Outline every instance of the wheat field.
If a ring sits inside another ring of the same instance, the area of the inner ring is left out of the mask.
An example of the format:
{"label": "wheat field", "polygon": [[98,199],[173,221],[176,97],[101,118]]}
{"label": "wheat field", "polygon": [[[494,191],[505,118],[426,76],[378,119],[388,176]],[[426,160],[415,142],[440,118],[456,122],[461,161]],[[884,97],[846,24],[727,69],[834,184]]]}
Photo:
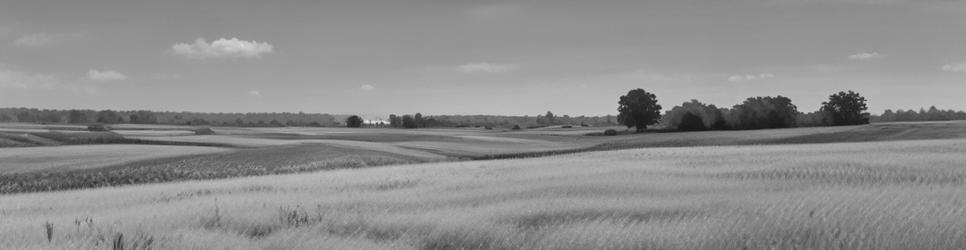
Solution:
{"label": "wheat field", "polygon": [[594,152],[525,159],[437,163],[205,181],[183,182],[0,196],[0,249],[109,249],[120,246],[126,249],[955,249],[966,248],[966,139],[885,142],[638,149]]}

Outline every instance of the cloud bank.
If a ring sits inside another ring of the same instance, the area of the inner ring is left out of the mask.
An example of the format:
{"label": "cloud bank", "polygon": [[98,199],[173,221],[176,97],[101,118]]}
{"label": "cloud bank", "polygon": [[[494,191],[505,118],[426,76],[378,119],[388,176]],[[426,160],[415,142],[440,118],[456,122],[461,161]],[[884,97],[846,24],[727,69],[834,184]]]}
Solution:
{"label": "cloud bank", "polygon": [[179,43],[172,46],[171,48],[174,54],[194,59],[219,58],[259,58],[264,54],[273,53],[273,46],[267,42],[247,41],[236,38],[227,39],[223,38],[208,43],[204,38],[198,38],[192,43]]}
{"label": "cloud bank", "polygon": [[116,81],[125,80],[129,77],[117,71],[111,70],[100,71],[98,70],[92,69],[88,71],[87,78],[91,80],[98,81]]}
{"label": "cloud bank", "polygon": [[517,65],[509,64],[504,64],[482,63],[470,63],[461,65],[455,67],[455,70],[464,73],[506,73],[518,69]]}
{"label": "cloud bank", "polygon": [[41,74],[34,74],[20,71],[4,69],[0,68],[0,88],[27,89],[50,89],[58,85],[58,82],[56,78],[52,76]]}
{"label": "cloud bank", "polygon": [[761,73],[761,74],[754,75],[756,74],[734,75],[730,76],[727,80],[730,82],[737,82],[750,81],[766,79],[773,78],[775,77],[775,75],[770,73]]}
{"label": "cloud bank", "polygon": [[854,60],[866,60],[882,58],[884,56],[876,52],[872,52],[870,53],[861,53],[855,54],[848,56],[849,59]]}
{"label": "cloud bank", "polygon": [[44,33],[38,33],[32,34],[24,35],[15,40],[14,43],[15,45],[23,47],[40,47],[45,46],[51,44],[54,39],[52,35]]}
{"label": "cloud bank", "polygon": [[966,62],[960,62],[956,63],[952,63],[941,66],[941,70],[949,72],[966,72]]}

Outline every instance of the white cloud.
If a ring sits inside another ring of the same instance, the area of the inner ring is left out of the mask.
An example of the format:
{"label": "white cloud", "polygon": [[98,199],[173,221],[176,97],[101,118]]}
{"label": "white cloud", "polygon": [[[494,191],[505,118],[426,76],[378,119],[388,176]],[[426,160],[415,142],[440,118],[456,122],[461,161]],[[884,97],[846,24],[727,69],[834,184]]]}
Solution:
{"label": "white cloud", "polygon": [[773,78],[775,77],[775,75],[770,73],[762,73],[760,74],[756,74],[734,75],[730,76],[727,80],[731,82],[737,82],[750,81],[766,79]]}
{"label": "white cloud", "polygon": [[25,34],[14,40],[14,45],[22,47],[45,47],[50,46],[63,41],[68,40],[84,37],[84,33],[74,32],[76,33],[43,33]]}
{"label": "white cloud", "polygon": [[257,58],[264,54],[273,53],[273,46],[266,42],[248,41],[240,40],[236,38],[227,39],[223,38],[208,43],[204,38],[199,38],[193,43],[181,43],[173,45],[172,49],[175,54],[194,59],[200,59],[216,57],[247,58]]}
{"label": "white cloud", "polygon": [[116,81],[125,80],[129,77],[117,71],[111,70],[100,71],[98,70],[92,69],[88,71],[87,78],[88,79],[96,81]]}
{"label": "white cloud", "polygon": [[256,90],[251,90],[247,93],[250,95],[256,97],[262,97],[262,93],[261,95],[260,91]]}
{"label": "white cloud", "polygon": [[360,90],[365,91],[371,91],[375,89],[374,85],[366,84],[361,86],[360,85]]}
{"label": "white cloud", "polygon": [[54,39],[53,35],[48,34],[44,33],[38,33],[32,34],[24,35],[15,40],[14,44],[18,46],[29,47],[40,47],[45,46],[50,44]]}
{"label": "white cloud", "polygon": [[941,70],[949,72],[966,72],[966,62],[959,62],[955,63],[952,63],[941,66]]}
{"label": "white cloud", "polygon": [[506,73],[518,69],[518,66],[511,64],[504,64],[482,63],[469,63],[467,64],[460,65],[453,68],[457,71],[465,73]]}
{"label": "white cloud", "polygon": [[0,69],[0,88],[31,89],[50,89],[56,87],[58,84],[58,80],[53,76],[42,74],[35,74],[13,70]]}
{"label": "white cloud", "polygon": [[849,59],[854,60],[865,60],[882,58],[884,56],[876,52],[870,52],[872,53],[865,52],[867,53],[861,53],[855,54],[848,56]]}

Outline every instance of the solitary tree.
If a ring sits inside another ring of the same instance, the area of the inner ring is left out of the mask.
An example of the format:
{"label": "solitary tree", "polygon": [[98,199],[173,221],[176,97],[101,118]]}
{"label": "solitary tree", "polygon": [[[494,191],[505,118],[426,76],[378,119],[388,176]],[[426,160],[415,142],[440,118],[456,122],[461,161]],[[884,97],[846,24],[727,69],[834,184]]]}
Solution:
{"label": "solitary tree", "polygon": [[363,123],[363,119],[360,117],[356,115],[352,115],[347,118],[345,122],[347,127],[353,128],[357,128],[361,127]]}
{"label": "solitary tree", "polygon": [[618,122],[628,127],[636,127],[636,132],[641,132],[645,131],[647,125],[656,124],[660,117],[660,112],[662,108],[657,102],[656,96],[642,89],[634,89],[629,91],[627,95],[620,97],[618,112],[619,110]]}
{"label": "solitary tree", "polygon": [[869,114],[865,112],[867,110],[866,99],[857,93],[850,90],[847,92],[843,91],[829,96],[829,101],[822,103],[821,111],[828,112],[832,115],[833,125],[848,125],[869,124]]}

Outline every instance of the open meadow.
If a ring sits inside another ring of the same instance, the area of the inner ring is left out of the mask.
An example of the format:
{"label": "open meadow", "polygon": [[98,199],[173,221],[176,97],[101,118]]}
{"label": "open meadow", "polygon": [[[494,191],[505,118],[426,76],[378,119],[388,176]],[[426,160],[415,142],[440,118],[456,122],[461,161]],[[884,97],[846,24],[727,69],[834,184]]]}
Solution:
{"label": "open meadow", "polygon": [[958,249],[966,246],[966,139],[818,144],[649,148],[567,154],[536,158],[422,164],[203,181],[196,181],[0,196],[0,249],[109,249],[120,244],[130,249],[633,249]]}
{"label": "open meadow", "polygon": [[0,200],[0,249],[231,249],[807,249],[960,249],[966,246],[966,122],[922,122],[793,129],[600,135],[600,128],[504,130],[462,129],[214,128],[214,134],[194,135],[195,127],[127,126],[110,133],[109,141],[87,141],[101,132],[67,137],[63,128],[8,126],[2,133],[25,144],[45,142],[51,145],[21,145],[0,150]]}
{"label": "open meadow", "polygon": [[353,129],[349,128],[306,128],[302,127],[268,128],[219,127],[207,132],[201,127],[120,124],[108,132],[89,132],[82,126],[12,123],[0,124],[0,140],[6,140],[6,147],[0,154],[0,193],[17,193],[190,180],[211,179],[350,168],[432,162],[536,157],[581,152],[637,148],[785,144],[966,138],[966,122],[923,122],[919,123],[887,123],[858,126],[820,127],[786,129],[674,133],[666,132],[635,134],[625,131],[621,136],[601,136],[602,128],[586,127],[567,128],[555,127],[520,130],[492,130],[476,128],[411,130],[382,128]]}

